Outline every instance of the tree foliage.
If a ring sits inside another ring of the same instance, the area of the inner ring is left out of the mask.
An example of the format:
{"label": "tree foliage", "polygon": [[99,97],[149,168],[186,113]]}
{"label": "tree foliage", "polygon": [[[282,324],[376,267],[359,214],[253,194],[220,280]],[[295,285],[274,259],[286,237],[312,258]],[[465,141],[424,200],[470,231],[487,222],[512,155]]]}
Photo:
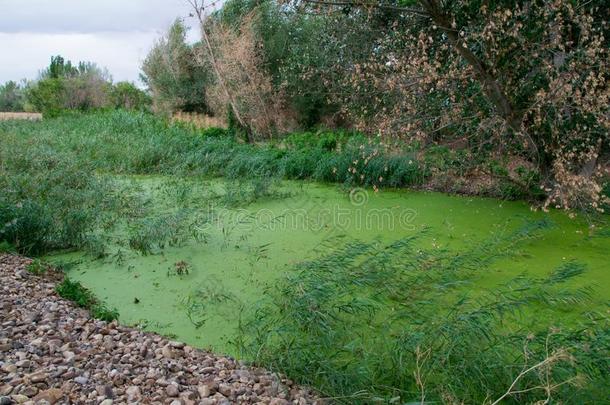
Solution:
{"label": "tree foliage", "polygon": [[131,83],[121,82],[114,85],[108,71],[90,62],[80,62],[76,65],[60,56],[53,56],[48,67],[41,71],[39,79],[35,81],[27,83],[23,90],[25,102],[23,108],[30,110],[41,112],[48,117],[56,116],[66,110],[85,111],[108,108],[145,109],[150,103],[150,99],[144,92]]}
{"label": "tree foliage", "polygon": [[[195,69],[209,74],[208,101],[218,113],[231,106],[229,117],[250,128],[255,135],[279,134],[294,127],[293,120],[303,129],[319,126],[351,128],[381,138],[386,145],[417,150],[439,147],[468,151],[467,156],[477,156],[478,167],[468,164],[469,175],[503,179],[533,197],[546,195],[545,206],[574,207],[598,210],[606,203],[602,190],[610,171],[610,116],[607,78],[609,55],[608,10],[601,1],[551,0],[542,2],[506,0],[482,1],[407,0],[403,1],[314,0],[276,1],[228,0],[219,11],[209,13],[194,0],[198,15],[203,14],[210,48],[198,54],[203,60]],[[219,63],[210,63],[212,53]],[[214,87],[224,82],[222,92]]]}
{"label": "tree foliage", "polygon": [[21,85],[13,81],[7,81],[4,85],[0,85],[0,112],[15,112],[24,111],[25,98],[24,87]]}
{"label": "tree foliage", "polygon": [[210,74],[207,69],[202,69],[197,66],[197,58],[198,46],[186,44],[187,29],[181,20],[176,20],[165,35],[157,41],[147,56],[142,67],[143,73],[142,78],[151,91],[153,98],[153,106],[156,111],[164,113],[172,113],[178,111],[186,111],[207,112],[208,108],[205,93]]}
{"label": "tree foliage", "polygon": [[[340,86],[350,91],[338,91],[333,93],[359,127],[369,132],[421,143],[445,143],[459,140],[481,152],[488,151],[522,160],[525,167],[534,167],[541,173],[542,185],[549,196],[547,204],[599,208],[601,201],[601,181],[607,168],[607,156],[610,149],[609,139],[608,42],[607,11],[600,2],[577,3],[559,0],[550,2],[482,1],[416,1],[409,7],[394,7],[385,26],[378,23],[380,14],[387,14],[389,5],[382,2],[364,4],[350,3],[357,7],[348,17],[376,27],[383,33],[368,43],[368,56],[339,62],[345,69]],[[335,2],[306,2],[309,7],[329,6],[330,16],[337,12]]]}

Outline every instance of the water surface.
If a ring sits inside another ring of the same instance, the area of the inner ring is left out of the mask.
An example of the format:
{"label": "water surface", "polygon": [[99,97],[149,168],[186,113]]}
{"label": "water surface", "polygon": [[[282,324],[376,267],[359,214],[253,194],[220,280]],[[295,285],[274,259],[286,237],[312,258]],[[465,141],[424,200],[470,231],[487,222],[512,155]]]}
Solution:
{"label": "water surface", "polygon": [[[54,261],[79,261],[69,272],[69,276],[81,282],[110,306],[118,309],[121,321],[175,337],[190,344],[220,352],[236,354],[232,343],[237,335],[240,322],[264,295],[290,272],[295,264],[315,257],[349,240],[389,242],[425,231],[420,243],[423,249],[448,249],[459,253],[492,237],[506,234],[532,221],[548,220],[552,225],[537,237],[520,244],[512,255],[481,269],[467,288],[474,294],[491,288],[521,274],[541,278],[562,263],[574,260],[587,264],[587,273],[571,282],[573,286],[593,286],[592,309],[607,311],[610,280],[610,239],[605,225],[579,217],[572,219],[563,212],[534,212],[526,203],[447,195],[432,192],[353,190],[347,192],[335,186],[308,183],[284,182],[253,202],[239,193],[241,184],[216,181],[171,179],[162,177],[131,177],[120,181],[131,183],[156,216],[186,208],[200,218],[196,228],[205,238],[154,250],[153,254],[143,255],[127,248],[121,238],[126,228],[116,230],[117,242],[109,247],[109,256],[98,260],[79,252],[51,256]],[[581,313],[563,313],[544,316],[579,317]],[[188,269],[188,274],[175,274],[181,266]]]}

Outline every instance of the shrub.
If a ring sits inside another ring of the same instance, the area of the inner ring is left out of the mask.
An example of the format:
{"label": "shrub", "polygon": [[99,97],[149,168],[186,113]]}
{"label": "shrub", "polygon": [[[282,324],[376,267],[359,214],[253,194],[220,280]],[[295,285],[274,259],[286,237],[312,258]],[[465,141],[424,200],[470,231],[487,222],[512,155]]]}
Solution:
{"label": "shrub", "polygon": [[209,138],[219,138],[229,136],[230,132],[227,130],[223,128],[215,127],[210,127],[201,131],[201,135],[204,137]]}
{"label": "shrub", "polygon": [[38,275],[42,275],[46,274],[49,269],[49,265],[46,263],[38,259],[34,259],[28,266],[27,264],[26,270],[33,274]]}
{"label": "shrub", "polygon": [[8,244],[16,249],[20,253],[27,255],[35,255],[43,252],[48,249],[49,235],[52,231],[53,221],[51,213],[39,203],[31,200],[19,201],[9,201],[4,198],[0,197],[0,241]]}
{"label": "shrub", "polygon": [[33,106],[35,110],[42,113],[45,118],[52,118],[58,116],[64,107],[64,92],[65,90],[63,81],[58,78],[47,78],[39,81],[34,85],[28,89],[27,96],[28,102]]}
{"label": "shrub", "polygon": [[7,81],[4,85],[0,85],[0,112],[18,112],[25,111],[25,92],[23,86],[13,81]]}
{"label": "shrub", "polygon": [[130,110],[145,110],[149,108],[152,102],[150,96],[138,88],[133,83],[127,82],[119,82],[112,87],[111,94],[112,103],[114,107]]}
{"label": "shrub", "polygon": [[0,254],[6,254],[4,253],[10,254],[15,253],[17,250],[14,245],[6,241],[0,241]]}

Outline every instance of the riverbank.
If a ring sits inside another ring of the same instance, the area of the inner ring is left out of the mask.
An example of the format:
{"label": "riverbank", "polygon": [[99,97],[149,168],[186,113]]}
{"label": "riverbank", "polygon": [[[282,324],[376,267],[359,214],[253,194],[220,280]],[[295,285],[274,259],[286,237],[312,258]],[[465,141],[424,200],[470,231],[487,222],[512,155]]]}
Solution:
{"label": "riverbank", "polygon": [[0,259],[0,312],[2,320],[0,324],[0,404],[21,403],[31,404],[46,403],[85,403],[109,405],[113,403],[202,404],[254,403],[287,404],[305,404],[320,403],[311,392],[265,370],[242,366],[235,360],[193,348],[180,342],[170,341],[156,334],[92,319],[86,311],[59,297],[54,290],[56,283],[62,276],[54,272],[41,278],[25,270],[31,260],[17,256],[3,255]]}

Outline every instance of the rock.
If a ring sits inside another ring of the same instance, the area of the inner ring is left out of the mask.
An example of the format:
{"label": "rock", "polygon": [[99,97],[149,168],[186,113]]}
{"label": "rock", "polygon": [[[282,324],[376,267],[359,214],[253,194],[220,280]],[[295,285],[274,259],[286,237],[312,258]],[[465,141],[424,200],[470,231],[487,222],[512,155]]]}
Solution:
{"label": "rock", "polygon": [[17,371],[17,366],[13,364],[9,363],[7,363],[2,366],[1,370],[5,372],[6,373],[13,373]]}
{"label": "rock", "polygon": [[173,350],[172,349],[169,345],[167,345],[163,347],[162,352],[163,357],[164,357],[167,359],[173,359],[175,355]]}
{"label": "rock", "polygon": [[113,400],[111,399],[107,399],[103,400],[100,404],[101,405],[113,405]]}
{"label": "rock", "polygon": [[218,370],[214,367],[208,366],[209,367],[205,367],[200,371],[205,374],[217,374]]}
{"label": "rock", "polygon": [[197,399],[197,394],[191,391],[185,391],[180,394],[180,398],[185,402],[188,402],[193,401]]}
{"label": "rock", "polygon": [[6,396],[0,396],[0,405],[11,405],[13,402],[11,398]]}
{"label": "rock", "polygon": [[24,403],[30,399],[27,396],[19,394],[15,395],[12,395],[11,397],[12,401],[19,404]]}
{"label": "rock", "polygon": [[139,387],[134,385],[135,386],[131,386],[126,389],[125,392],[130,400],[132,400],[139,399],[141,395],[141,392]]}
{"label": "rock", "polygon": [[31,341],[30,340],[30,345],[34,347],[39,348],[43,347],[45,344],[43,339],[42,338],[38,338]]}
{"label": "rock", "polygon": [[39,392],[34,399],[35,402],[46,401],[51,404],[54,404],[60,400],[64,395],[62,390],[57,388],[51,388],[46,390]]}
{"label": "rock", "polygon": [[34,383],[38,383],[46,381],[48,379],[48,375],[46,373],[42,372],[37,372],[30,374],[26,377],[30,382]]}
{"label": "rock", "polygon": [[167,395],[170,397],[177,397],[179,394],[179,389],[177,385],[175,384],[169,384],[166,388],[165,390]]}
{"label": "rock", "polygon": [[287,400],[279,398],[273,398],[269,403],[269,405],[290,405],[290,404]]}
{"label": "rock", "polygon": [[27,360],[23,359],[25,360],[20,360],[15,363],[15,365],[19,368],[29,368],[31,365],[31,361],[29,360]]}
{"label": "rock", "polygon": [[226,397],[231,397],[233,393],[233,390],[231,386],[227,384],[220,384],[218,390],[220,393]]}
{"label": "rock", "polygon": [[6,384],[0,387],[0,396],[7,396],[12,392],[13,388],[14,387],[8,384]]}
{"label": "rock", "polygon": [[75,357],[75,353],[71,351],[65,351],[62,353],[66,361],[67,362],[69,363],[73,361]]}
{"label": "rock", "polygon": [[204,398],[206,399],[202,399],[199,403],[199,405],[212,405],[216,404],[216,401],[214,399],[210,398]]}
{"label": "rock", "polygon": [[98,394],[100,396],[111,399],[114,398],[114,393],[112,387],[109,385],[99,385],[96,387],[96,391]]}
{"label": "rock", "polygon": [[75,378],[74,377],[74,381],[79,384],[82,385],[83,385],[87,384],[88,380],[88,378],[83,376],[79,376]]}
{"label": "rock", "polygon": [[197,388],[199,394],[201,398],[206,398],[210,396],[211,395],[211,391],[209,386],[207,385],[199,385]]}
{"label": "rock", "polygon": [[171,405],[183,405],[183,402],[181,400],[175,399],[177,400],[173,400],[170,404]]}
{"label": "rock", "polygon": [[22,388],[20,392],[20,394],[24,395],[28,397],[32,397],[36,395],[38,392],[38,388],[37,388],[33,386],[27,386],[23,388]]}

